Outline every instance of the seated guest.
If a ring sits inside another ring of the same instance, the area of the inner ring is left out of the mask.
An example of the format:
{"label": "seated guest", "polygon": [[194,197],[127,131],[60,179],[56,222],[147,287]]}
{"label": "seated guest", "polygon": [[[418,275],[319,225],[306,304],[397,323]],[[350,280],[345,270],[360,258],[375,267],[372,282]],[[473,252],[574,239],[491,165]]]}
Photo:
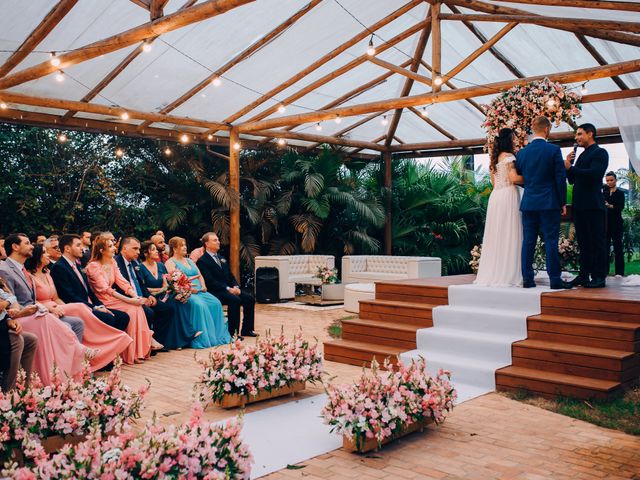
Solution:
{"label": "seated guest", "polygon": [[83,320],[85,327],[83,339],[83,345],[99,351],[91,361],[91,366],[94,371],[104,367],[115,360],[117,356],[128,347],[132,340],[126,333],[111,327],[99,320],[85,303],[65,303],[58,297],[55,285],[48,271],[49,262],[48,255],[41,246],[35,246],[32,256],[26,261],[25,266],[32,276],[36,292],[36,298],[37,302],[47,307],[50,313],[60,317],[66,314],[78,317]]}
{"label": "seated guest", "polygon": [[[121,274],[114,259],[115,247],[112,240],[106,236],[100,235],[94,242],[91,260],[85,269],[91,287],[100,301],[108,308],[113,308],[127,313],[130,319],[126,332],[134,340],[123,354],[123,360],[127,363],[142,363],[151,355],[152,333],[148,326],[142,305],[147,301],[143,298],[138,297],[134,289]],[[125,294],[118,293],[112,286],[115,282]]]}
{"label": "seated guest", "polygon": [[[204,280],[197,267],[187,256],[187,247],[185,238],[173,237],[169,242],[171,257],[166,264],[167,269],[170,274],[177,269],[184,273],[191,282],[192,288],[192,294],[185,303],[178,302],[177,306],[179,318],[186,318],[193,329],[204,332],[191,342],[191,348],[205,348],[230,342],[231,338],[226,326],[221,303],[217,298],[206,292]],[[180,310],[185,310],[181,315]]]}
{"label": "seated guest", "polygon": [[213,231],[204,234],[201,240],[206,252],[197,263],[205,282],[208,291],[218,298],[222,304],[228,305],[229,331],[232,335],[237,334],[240,329],[240,309],[243,308],[244,314],[240,336],[258,336],[254,331],[254,318],[255,300],[252,294],[240,289],[239,284],[231,272],[227,261],[219,255],[220,243],[218,236]]}
{"label": "seated guest", "polygon": [[43,235],[40,234],[36,236],[35,244],[38,245],[44,245],[45,242],[47,238],[45,235]]}
{"label": "seated guest", "polygon": [[[3,277],[10,289],[16,297],[19,304],[23,306],[31,305],[35,303],[35,294],[32,281],[24,265],[25,261],[32,256],[33,249],[34,247],[27,236],[23,234],[12,234],[7,237],[5,244],[9,254],[8,258],[0,265],[0,277]],[[84,325],[82,319],[74,316],[65,315],[60,317],[60,320],[70,326],[72,330],[77,337],[78,341],[82,342],[84,329]]]}
{"label": "seated guest", "polygon": [[59,245],[59,238],[56,234],[46,239],[43,245],[45,251],[49,257],[51,264],[55,264],[59,260],[62,255]]}
{"label": "seated guest", "polygon": [[165,243],[164,247],[164,251],[160,253],[164,253],[167,257],[168,259],[169,251],[169,246],[166,242],[166,237],[163,231],[162,230],[158,230],[155,234],[161,237]]}
{"label": "seated guest", "polygon": [[[82,251],[82,256],[80,262],[82,268],[86,267],[90,259],[91,255],[91,236],[92,236],[91,232],[85,231],[81,233]],[[62,246],[61,249],[62,251]]]}
{"label": "seated guest", "polygon": [[4,237],[0,237],[0,261],[6,259],[6,252],[4,246],[5,241]]}
{"label": "seated guest", "polygon": [[[37,346],[33,360],[33,365],[44,385],[50,385],[54,364],[64,373],[72,377],[78,375],[82,369],[83,359],[92,359],[97,352],[81,345],[71,330],[55,316],[47,312],[46,308],[41,308],[37,305],[32,304],[24,307],[20,305],[4,280],[0,280],[0,300],[6,300],[10,304],[7,310],[8,317],[12,320],[20,319],[19,323],[24,331],[22,333],[25,349],[29,341],[29,347],[36,344],[31,337],[27,338],[23,333],[26,332],[37,338]],[[15,382],[15,375],[13,375],[11,382]],[[21,330],[18,325],[15,331]]]}
{"label": "seated guest", "polygon": [[162,302],[158,302],[156,298],[148,291],[139,275],[140,267],[138,260],[140,253],[140,242],[134,237],[124,237],[121,242],[121,253],[115,257],[116,262],[122,275],[136,291],[137,296],[145,298],[146,302],[143,307],[149,326],[154,332],[154,338],[159,342],[166,345],[166,337],[173,321],[174,311],[172,307]]}
{"label": "seated guest", "polygon": [[[10,307],[10,303],[7,299],[0,298],[0,373],[2,373],[2,378],[0,382],[0,391],[7,392],[13,389],[19,368],[21,367],[26,373],[28,384],[32,369],[37,346],[37,337],[31,333],[23,331],[21,323],[16,319],[9,318],[6,310]],[[3,288],[4,294],[9,293]],[[3,287],[6,286],[0,278]]]}
{"label": "seated guest", "polygon": [[83,303],[89,307],[94,315],[107,325],[122,331],[126,331],[129,321],[129,316],[124,312],[114,309],[108,309],[103,305],[89,286],[88,280],[84,272],[77,267],[82,254],[82,244],[79,236],[71,234],[62,236],[59,242],[63,255],[60,261],[50,268],[50,274],[60,299],[66,303]]}
{"label": "seated guest", "polygon": [[140,263],[140,276],[145,287],[151,294],[161,296],[164,300],[158,300],[160,303],[164,301],[174,309],[174,319],[171,323],[166,337],[162,343],[168,348],[173,348],[180,349],[190,346],[191,341],[198,337],[202,332],[196,330],[185,309],[179,306],[174,297],[165,294],[167,283],[164,277],[167,272],[165,265],[158,261],[159,257],[158,251],[155,245],[150,241],[144,241],[141,247],[141,256],[144,261]]}
{"label": "seated guest", "polygon": [[166,263],[169,257],[165,252],[165,248],[166,246],[164,236],[157,235],[153,235],[149,240],[155,245],[158,250],[159,256],[159,262]]}

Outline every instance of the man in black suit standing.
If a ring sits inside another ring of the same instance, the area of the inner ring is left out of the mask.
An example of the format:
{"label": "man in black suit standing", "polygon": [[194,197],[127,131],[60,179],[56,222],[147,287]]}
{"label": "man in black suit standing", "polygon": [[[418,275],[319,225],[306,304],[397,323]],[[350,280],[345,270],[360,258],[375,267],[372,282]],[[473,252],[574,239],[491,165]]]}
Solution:
{"label": "man in black suit standing", "polygon": [[569,183],[574,184],[572,208],[577,239],[580,252],[580,268],[578,276],[571,282],[573,286],[581,285],[587,288],[601,288],[606,286],[606,277],[608,273],[608,256],[606,246],[606,211],[602,191],[602,180],[608,166],[608,152],[599,146],[596,142],[596,129],[594,125],[587,123],[578,127],[575,137],[576,144],[585,149],[578,158],[574,166],[575,156],[575,149],[565,158],[565,166]]}
{"label": "man in black suit standing", "polygon": [[[228,328],[231,335],[237,334],[239,330],[241,336],[257,337],[254,331],[254,320],[255,300],[252,294],[241,290],[237,281],[231,272],[227,261],[218,254],[220,247],[220,242],[216,233],[208,232],[201,239],[205,252],[197,262],[197,266],[205,280],[207,291],[218,298],[222,304],[228,305]],[[242,306],[245,315],[242,322],[242,329],[240,330],[240,310]]]}
{"label": "man in black suit standing", "polygon": [[[134,288],[139,297],[144,297],[146,301],[143,307],[149,326],[154,332],[154,338],[163,345],[166,343],[166,339],[174,320],[174,311],[171,306],[163,302],[157,300],[154,296],[150,294],[141,277],[139,271],[140,266],[138,260],[140,253],[141,243],[134,237],[124,237],[121,241],[120,246],[121,250],[120,254],[115,257],[116,262],[122,275]],[[153,348],[153,350],[168,351],[166,348]]]}
{"label": "man in black suit standing", "polygon": [[83,254],[81,238],[77,235],[69,234],[59,238],[59,246],[62,252],[62,257],[51,268],[50,273],[53,280],[59,297],[64,303],[83,303],[92,309],[93,314],[104,323],[119,330],[126,331],[130,319],[127,313],[118,310],[108,309],[102,304],[91,289],[85,274],[79,267],[79,262]]}

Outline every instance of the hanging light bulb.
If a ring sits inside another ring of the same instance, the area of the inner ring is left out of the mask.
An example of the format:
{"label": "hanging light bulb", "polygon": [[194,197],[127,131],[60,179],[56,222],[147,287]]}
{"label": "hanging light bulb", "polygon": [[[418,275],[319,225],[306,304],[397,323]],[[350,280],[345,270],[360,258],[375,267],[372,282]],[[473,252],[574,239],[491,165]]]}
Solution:
{"label": "hanging light bulb", "polygon": [[368,56],[373,56],[376,54],[376,50],[373,43],[373,35],[372,35],[369,41],[367,50],[366,52]]}
{"label": "hanging light bulb", "polygon": [[60,133],[57,138],[60,143],[65,143],[67,141],[67,137],[64,133]]}
{"label": "hanging light bulb", "polygon": [[180,137],[180,142],[184,144],[189,143],[190,139],[190,137],[186,134],[182,134]]}
{"label": "hanging light bulb", "polygon": [[437,86],[439,86],[443,84],[443,80],[441,76],[438,75],[434,78],[433,83]]}
{"label": "hanging light bulb", "polygon": [[213,78],[212,82],[213,86],[218,87],[220,86],[222,82],[220,78],[220,77],[217,76]]}
{"label": "hanging light bulb", "polygon": [[0,105],[0,109],[4,110],[8,108],[7,104],[3,102],[1,102]]}
{"label": "hanging light bulb", "polygon": [[65,79],[64,74],[62,71],[58,71],[56,75],[55,76],[56,81],[61,82],[63,82]]}
{"label": "hanging light bulb", "polygon": [[119,148],[117,148],[115,152],[115,155],[118,157],[123,157],[124,153],[123,149]]}
{"label": "hanging light bulb", "polygon": [[319,123],[317,123],[315,127],[315,130],[318,131],[322,131],[322,125]]}
{"label": "hanging light bulb", "polygon": [[339,116],[338,115],[335,119],[335,123],[340,124],[342,121],[341,117]]}
{"label": "hanging light bulb", "polygon": [[279,138],[277,141],[278,145],[281,146],[285,146],[286,144],[286,140],[283,138]]}
{"label": "hanging light bulb", "polygon": [[207,140],[211,141],[212,139],[213,141],[213,136],[212,134],[208,134],[207,136]]}
{"label": "hanging light bulb", "polygon": [[587,82],[583,83],[581,88],[580,91],[581,95],[587,95],[589,91],[586,83]]}
{"label": "hanging light bulb", "polygon": [[426,105],[420,112],[421,116],[425,118],[429,116],[428,109],[427,111]]}
{"label": "hanging light bulb", "polygon": [[239,142],[235,142],[233,145],[234,150],[240,150],[241,146]]}
{"label": "hanging light bulb", "polygon": [[172,154],[172,150],[168,147],[166,147],[164,151],[164,154],[168,156]]}
{"label": "hanging light bulb", "polygon": [[381,124],[384,126],[388,125],[388,120],[386,115],[384,115],[381,121]]}
{"label": "hanging light bulb", "polygon": [[55,52],[51,52],[50,56],[51,56],[50,60],[50,64],[55,67],[58,67],[62,61],[57,57]]}
{"label": "hanging light bulb", "polygon": [[286,112],[286,108],[284,104],[280,104],[278,107],[277,111],[282,114]]}
{"label": "hanging light bulb", "polygon": [[145,41],[142,46],[142,51],[145,53],[147,53],[151,51],[152,47],[150,42],[146,41]]}
{"label": "hanging light bulb", "polygon": [[128,113],[129,112],[124,112],[120,115],[123,120],[128,120],[130,117]]}

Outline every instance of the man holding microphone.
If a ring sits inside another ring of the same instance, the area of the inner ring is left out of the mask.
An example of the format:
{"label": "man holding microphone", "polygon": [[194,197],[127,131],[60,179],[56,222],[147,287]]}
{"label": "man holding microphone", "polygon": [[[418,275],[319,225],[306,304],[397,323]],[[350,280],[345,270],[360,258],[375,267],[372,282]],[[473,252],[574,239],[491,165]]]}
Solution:
{"label": "man holding microphone", "polygon": [[[587,123],[578,127],[575,136],[576,145],[573,150],[565,159],[565,166],[569,183],[574,185],[572,209],[577,239],[580,252],[580,267],[578,276],[571,282],[572,286],[582,285],[586,288],[602,288],[606,286],[606,277],[608,273],[608,256],[606,246],[606,212],[604,200],[602,194],[602,180],[608,166],[608,153],[596,143],[596,129],[594,125]],[[576,160],[576,151],[578,146],[585,149]]]}

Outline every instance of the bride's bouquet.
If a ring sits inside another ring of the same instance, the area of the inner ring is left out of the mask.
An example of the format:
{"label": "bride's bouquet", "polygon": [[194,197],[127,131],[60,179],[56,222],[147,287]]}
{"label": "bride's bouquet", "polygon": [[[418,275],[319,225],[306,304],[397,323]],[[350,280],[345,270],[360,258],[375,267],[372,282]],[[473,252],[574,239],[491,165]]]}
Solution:
{"label": "bride's bouquet", "polygon": [[173,295],[175,299],[185,304],[192,293],[191,282],[185,274],[179,270],[175,270],[171,273],[165,274],[164,277],[167,282],[167,292]]}

